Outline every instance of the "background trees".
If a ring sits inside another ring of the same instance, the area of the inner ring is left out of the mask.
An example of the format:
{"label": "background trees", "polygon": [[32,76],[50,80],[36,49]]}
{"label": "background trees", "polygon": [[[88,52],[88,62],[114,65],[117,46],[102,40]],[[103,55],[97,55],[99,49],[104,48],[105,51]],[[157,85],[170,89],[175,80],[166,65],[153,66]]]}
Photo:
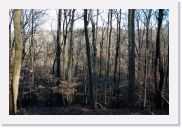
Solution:
{"label": "background trees", "polygon": [[[93,111],[93,107],[95,113],[100,112],[113,112],[115,108],[124,110],[117,112],[124,114],[123,112],[128,110],[126,108],[143,110],[141,111],[151,114],[150,112],[156,109],[163,109],[160,114],[167,113],[169,105],[168,85],[169,61],[169,46],[168,41],[169,31],[168,10],[162,9],[157,10],[151,9],[111,9],[107,10],[101,9],[86,9],[82,10],[76,9],[41,10],[34,9],[30,10],[21,10],[20,21],[16,24],[20,26],[20,36],[22,39],[22,43],[17,43],[22,45],[21,54],[21,60],[20,83],[17,98],[19,111],[28,107],[33,108],[36,106],[43,107],[53,107],[58,106],[63,107],[68,107],[73,106],[82,110],[82,107],[89,107],[89,112]],[[10,10],[9,31],[10,35],[9,39],[10,49],[10,85],[13,85],[14,77],[14,62],[16,60],[16,42],[17,38],[15,29],[15,25],[13,15],[14,10]],[[54,19],[51,20],[50,11],[55,13]],[[60,111],[65,112],[66,110]]]}

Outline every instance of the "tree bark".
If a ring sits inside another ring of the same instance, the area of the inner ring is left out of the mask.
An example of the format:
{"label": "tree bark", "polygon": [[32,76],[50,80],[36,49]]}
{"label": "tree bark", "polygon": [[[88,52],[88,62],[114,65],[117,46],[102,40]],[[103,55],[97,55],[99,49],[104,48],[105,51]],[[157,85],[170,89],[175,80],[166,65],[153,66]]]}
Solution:
{"label": "tree bark", "polygon": [[62,74],[62,79],[65,80],[65,62],[66,58],[65,57],[65,50],[67,49],[65,49],[67,41],[68,29],[69,21],[68,23],[67,16],[67,11],[65,8],[64,12],[64,16],[63,27],[63,44],[62,59],[62,70],[61,68]]}
{"label": "tree bark", "polygon": [[129,55],[127,56],[129,57],[128,60],[129,60],[128,63],[128,99],[129,107],[132,109],[134,106],[134,95],[135,79],[135,47],[134,49],[135,45],[135,31],[134,26],[135,28],[134,24],[135,10],[133,9],[129,9],[128,18],[128,39],[129,43],[128,52]]}
{"label": "tree bark", "polygon": [[68,81],[71,81],[72,77],[72,65],[73,61],[72,63],[73,59],[72,61],[73,51],[73,40],[74,42],[73,37],[73,32],[74,18],[75,9],[72,10],[72,15],[70,29],[70,37],[69,44],[68,59]]}
{"label": "tree bark", "polygon": [[113,13],[111,8],[110,10],[110,27],[109,36],[108,49],[107,62],[107,74],[106,72],[107,80],[107,88],[109,86],[108,83],[109,76],[110,66],[110,51],[111,43],[111,39],[112,35],[111,37],[112,31],[112,17]]}
{"label": "tree bark", "polygon": [[61,74],[60,67],[60,62],[61,48],[60,44],[61,40],[61,21],[62,17],[61,19],[62,15],[62,9],[59,9],[58,16],[58,20],[57,35],[57,42],[56,57],[56,61],[57,63],[56,68],[57,66],[56,71],[56,77],[60,78],[60,72]]}
{"label": "tree bark", "polygon": [[21,33],[21,26],[20,22],[21,18],[21,10],[19,9],[14,9],[13,12],[14,29],[15,45],[15,54],[13,70],[12,87],[11,85],[12,89],[12,95],[13,99],[12,97],[13,105],[13,114],[16,114],[17,112],[17,101],[18,95],[19,81],[21,68],[21,64],[22,50],[22,45],[23,45]]}
{"label": "tree bark", "polygon": [[121,24],[120,25],[121,19],[121,8],[119,12],[117,12],[117,36],[116,49],[115,60],[114,75],[114,81],[113,94],[116,99],[117,105],[118,106],[119,98],[118,100],[119,96],[119,90],[118,86],[117,77],[118,64],[118,60],[120,47],[120,38]]}
{"label": "tree bark", "polygon": [[32,88],[34,84],[34,20],[33,15],[34,11],[35,10],[31,9],[32,18],[31,21],[32,19],[31,26],[31,46],[30,51],[31,63],[30,61],[31,65],[31,70],[30,85],[29,91],[30,95],[30,100],[31,98]]}
{"label": "tree bark", "polygon": [[[163,9],[159,9],[158,22],[157,36],[156,39],[156,49],[155,64],[155,82],[156,98],[156,109],[161,109],[162,107],[162,98],[161,94],[163,85],[164,78],[163,67],[163,63],[161,53],[160,47],[161,43],[161,31],[162,27],[163,13],[164,10]],[[159,79],[158,81],[158,77],[159,75]]]}
{"label": "tree bark", "polygon": [[[96,41],[96,27],[95,23],[93,19],[93,13],[91,9],[91,16],[92,30],[92,39],[93,53],[93,104],[95,109],[96,107],[96,58],[97,54]],[[97,16],[98,18],[98,13]]]}
{"label": "tree bark", "polygon": [[88,25],[87,14],[87,9],[84,9],[84,24],[85,36],[86,46],[87,60],[89,75],[89,87],[90,95],[89,93],[90,104],[92,108],[96,108],[95,107],[93,96],[93,82],[92,67],[91,62],[90,49],[90,45],[88,33],[88,27],[87,29]]}

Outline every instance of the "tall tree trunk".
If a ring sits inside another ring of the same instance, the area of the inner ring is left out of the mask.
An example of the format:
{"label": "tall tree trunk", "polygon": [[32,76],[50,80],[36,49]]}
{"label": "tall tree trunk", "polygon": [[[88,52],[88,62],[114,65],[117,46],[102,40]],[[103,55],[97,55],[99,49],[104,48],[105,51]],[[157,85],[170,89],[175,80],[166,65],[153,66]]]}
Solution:
{"label": "tall tree trunk", "polygon": [[100,43],[100,64],[99,77],[99,84],[101,84],[102,70],[102,58],[103,50],[104,36],[104,27],[103,25],[102,31],[102,35]]}
{"label": "tall tree trunk", "polygon": [[60,69],[60,62],[61,48],[60,44],[61,40],[61,21],[62,17],[61,19],[62,15],[62,9],[59,9],[58,14],[58,19],[57,34],[57,45],[56,49],[57,47],[56,52],[56,61],[57,63],[56,68],[57,66],[56,71],[56,77],[60,78],[60,72],[61,74]]}
{"label": "tall tree trunk", "polygon": [[31,29],[31,46],[30,50],[31,64],[31,72],[30,83],[30,87],[29,89],[30,93],[29,91],[30,95],[30,100],[31,98],[32,88],[34,84],[34,20],[33,16],[34,10],[32,9],[31,8],[32,17],[31,21],[32,19],[31,26],[32,24]]}
{"label": "tall tree trunk", "polygon": [[118,61],[120,46],[120,34],[121,24],[120,26],[121,18],[121,8],[119,12],[117,12],[117,36],[116,49],[115,60],[114,75],[114,81],[113,94],[115,98],[116,96],[116,102],[118,102],[119,98],[118,100],[119,96],[118,98],[119,94],[119,89],[117,83],[118,85],[117,79],[117,75]]}
{"label": "tall tree trunk", "polygon": [[68,81],[71,81],[72,77],[72,65],[73,61],[72,63],[73,59],[72,61],[73,51],[73,40],[74,42],[73,37],[73,32],[74,18],[75,9],[72,10],[72,15],[70,29],[70,37],[69,44],[68,59]]}
{"label": "tall tree trunk", "polygon": [[144,71],[144,81],[143,84],[144,82],[144,87],[143,91],[144,93],[143,108],[146,108],[147,98],[147,85],[148,71],[148,61],[149,57],[148,59],[149,44],[149,27],[151,15],[152,9],[150,9],[149,12],[148,16],[144,11],[146,18],[147,22],[146,20],[146,43],[145,52],[145,56]]}
{"label": "tall tree trunk", "polygon": [[[22,56],[22,65],[23,63],[23,62],[25,58],[26,53],[25,52],[25,46],[26,42],[25,37],[25,27],[23,27],[22,30],[22,37],[23,43]],[[25,13],[23,9],[22,12],[22,18],[23,16],[22,21],[23,26],[25,24],[25,20],[24,16],[25,14],[23,13]]]}
{"label": "tall tree trunk", "polygon": [[20,24],[21,16],[21,10],[19,9],[14,9],[13,12],[14,29],[15,45],[15,55],[14,62],[13,71],[12,86],[11,84],[12,90],[12,99],[13,105],[12,103],[13,107],[13,114],[16,114],[17,112],[17,99],[18,95],[19,81],[21,68],[21,64],[22,50],[22,45],[23,45],[21,33],[21,22]]}
{"label": "tall tree trunk", "polygon": [[[163,13],[164,10],[163,9],[159,9],[158,22],[157,36],[156,41],[156,50],[155,65],[155,82],[156,98],[156,109],[161,109],[162,107],[162,98],[161,94],[162,90],[164,77],[163,68],[163,63],[161,53],[160,47],[161,43],[161,31],[162,27]],[[158,82],[158,75],[160,79],[159,80]]]}
{"label": "tall tree trunk", "polygon": [[129,9],[128,18],[128,39],[129,43],[128,52],[129,55],[127,56],[129,57],[128,60],[129,60],[128,63],[128,95],[129,107],[132,109],[134,106],[134,95],[135,79],[135,47],[134,49],[135,45],[135,31],[134,26],[135,28],[134,24],[135,10],[133,9]]}
{"label": "tall tree trunk", "polygon": [[62,70],[61,68],[62,74],[62,79],[65,80],[65,59],[66,61],[65,54],[65,50],[67,39],[68,32],[67,28],[68,30],[68,25],[69,23],[67,19],[67,11],[68,10],[64,9],[64,14],[63,29],[63,44],[62,59]]}
{"label": "tall tree trunk", "polygon": [[90,45],[88,33],[88,27],[87,29],[88,25],[87,14],[87,9],[84,9],[84,24],[85,36],[86,46],[87,60],[89,75],[89,87],[90,95],[89,93],[90,104],[94,109],[95,107],[93,96],[93,82],[92,67],[91,62],[90,49]]}
{"label": "tall tree trunk", "polygon": [[58,17],[57,32],[56,47],[56,59],[54,60],[53,67],[53,74],[54,72],[55,62],[56,64],[56,77],[60,79],[61,75],[61,71],[60,66],[61,62],[60,62],[61,48],[61,43],[60,45],[61,39],[61,23],[62,17],[61,19],[62,15],[62,9],[59,9],[58,13]]}
{"label": "tall tree trunk", "polygon": [[[93,19],[93,12],[91,9],[91,16],[92,30],[92,39],[93,53],[93,104],[95,109],[96,107],[96,57],[97,53],[96,42],[96,33],[97,35],[96,31],[97,27],[96,29],[97,25],[96,27],[94,20]],[[98,18],[98,14],[97,12],[97,16]],[[97,21],[98,23],[98,19],[97,17]]]}
{"label": "tall tree trunk", "polygon": [[[106,63],[105,70],[105,76],[106,84],[104,84],[104,102],[106,106],[107,103],[107,93],[108,81],[107,68],[108,68],[107,65],[107,59],[108,59],[106,56],[106,62],[105,65]],[[109,42],[109,31],[110,19],[109,17],[110,13],[109,12],[111,11],[108,11],[108,16],[107,29],[107,34],[106,32],[107,36],[107,42]],[[108,45],[106,48],[106,54],[107,56],[108,50]]]}
{"label": "tall tree trunk", "polygon": [[112,27],[112,17],[113,13],[111,8],[110,10],[110,25],[109,38],[108,46],[108,50],[107,53],[108,51],[107,60],[107,74],[106,72],[107,80],[107,88],[109,86],[108,83],[109,78],[110,64],[110,53],[111,41]]}
{"label": "tall tree trunk", "polygon": [[140,83],[140,75],[141,77],[140,73],[141,67],[140,69],[141,65],[141,33],[139,21],[139,16],[136,18],[137,24],[138,38],[138,67],[137,78]]}

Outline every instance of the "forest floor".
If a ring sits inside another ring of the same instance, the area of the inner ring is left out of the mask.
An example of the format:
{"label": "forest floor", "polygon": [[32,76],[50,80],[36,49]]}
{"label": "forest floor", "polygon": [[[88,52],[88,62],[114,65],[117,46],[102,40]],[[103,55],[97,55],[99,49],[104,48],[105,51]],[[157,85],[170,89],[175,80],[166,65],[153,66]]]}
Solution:
{"label": "forest floor", "polygon": [[107,109],[101,110],[97,109],[97,110],[92,109],[87,106],[69,106],[65,107],[31,107],[21,108],[18,113],[18,115],[168,115],[168,111],[164,110],[154,110],[153,112],[149,110],[145,109],[135,109],[131,110],[127,108],[121,109]]}
{"label": "forest floor", "polygon": [[[104,105],[103,101],[104,101],[102,85],[98,86],[98,94],[100,94],[98,100],[99,108],[95,109],[90,108],[87,103],[87,93],[85,93],[85,87],[86,82],[81,78],[75,79],[71,82],[63,81],[57,82],[57,79],[50,75],[44,76],[39,74],[35,75],[35,85],[31,92],[31,97],[30,99],[29,80],[29,73],[25,72],[22,76],[26,76],[20,80],[18,113],[16,115],[169,115],[169,109],[160,109],[156,110],[154,106],[154,100],[155,94],[154,90],[152,86],[148,86],[147,93],[148,97],[149,105],[146,109],[141,108],[142,99],[143,99],[142,95],[142,91],[143,87],[138,83],[136,84],[135,93],[135,105],[134,109],[130,110],[127,106],[127,91],[128,93],[127,86],[126,75],[121,75],[123,76],[119,88],[119,94],[120,92],[119,99],[120,103],[121,103],[119,107],[113,107],[113,104]],[[63,96],[65,96],[67,100],[71,99],[71,104],[66,104],[65,100],[65,108],[63,102]],[[111,102],[114,99],[110,99]],[[104,83],[104,81],[100,83]],[[88,93],[88,86],[87,91]],[[109,99],[109,93],[108,94]]]}

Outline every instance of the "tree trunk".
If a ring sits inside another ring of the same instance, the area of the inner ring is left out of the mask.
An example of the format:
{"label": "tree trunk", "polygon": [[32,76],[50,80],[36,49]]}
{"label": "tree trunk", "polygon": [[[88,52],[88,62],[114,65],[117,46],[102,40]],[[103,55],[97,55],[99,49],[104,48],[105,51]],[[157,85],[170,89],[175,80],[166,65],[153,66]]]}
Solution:
{"label": "tree trunk", "polygon": [[[106,63],[105,70],[105,77],[106,83],[104,85],[104,102],[106,106],[107,103],[107,93],[108,81],[107,68],[108,68],[107,65],[107,56],[106,58],[106,62],[105,65]],[[109,42],[109,28],[110,20],[109,16],[110,12],[109,14],[110,11],[108,11],[108,16],[107,29],[107,42]],[[106,48],[106,56],[108,52],[108,45]]]}
{"label": "tree trunk", "polygon": [[65,54],[65,50],[67,39],[68,29],[67,31],[68,27],[68,23],[69,24],[67,20],[67,11],[65,8],[64,12],[64,16],[63,27],[63,44],[62,59],[62,70],[61,68],[62,74],[62,79],[65,80],[65,59],[66,61]]}
{"label": "tree trunk", "polygon": [[137,24],[138,38],[138,67],[137,78],[140,83],[140,75],[141,77],[140,72],[141,67],[140,69],[141,65],[141,33],[139,21],[139,16],[136,18]]}
{"label": "tree trunk", "polygon": [[149,57],[148,59],[149,44],[149,27],[151,15],[152,10],[150,8],[148,16],[145,14],[147,20],[146,23],[147,21],[146,26],[146,43],[145,52],[145,56],[144,71],[144,83],[143,81],[144,85],[144,91],[143,89],[144,94],[143,107],[144,108],[146,108],[147,96],[146,92],[147,94],[147,85],[148,71],[148,61]]}
{"label": "tree trunk", "polygon": [[[159,9],[158,24],[157,34],[156,43],[156,50],[155,65],[155,82],[156,98],[156,109],[161,109],[162,107],[162,98],[161,94],[162,90],[164,77],[163,68],[163,63],[161,53],[160,47],[161,43],[161,38],[160,40],[161,36],[162,23],[163,17],[163,9]],[[158,75],[160,79],[158,82]]]}
{"label": "tree trunk", "polygon": [[89,85],[90,89],[89,87],[90,95],[89,93],[90,105],[94,108],[95,108],[93,96],[93,83],[92,68],[91,62],[90,49],[90,45],[88,33],[88,29],[87,26],[88,28],[87,13],[87,9],[84,9],[84,24],[85,36],[86,46],[87,60],[89,75]]}
{"label": "tree trunk", "polygon": [[[120,46],[120,31],[121,27],[119,26],[121,26],[120,21],[121,23],[121,8],[119,12],[117,12],[117,36],[116,49],[115,60],[114,75],[114,81],[113,94],[116,99],[117,104],[119,102],[119,98],[118,100],[119,96],[119,91],[117,79],[117,75],[118,61]],[[118,107],[118,104],[117,105]]]}
{"label": "tree trunk", "polygon": [[135,79],[135,47],[134,49],[135,45],[135,33],[134,24],[135,10],[133,9],[129,9],[128,18],[128,39],[129,43],[128,52],[129,55],[127,56],[129,57],[128,60],[129,60],[128,63],[128,95],[129,107],[132,109],[134,106],[134,95]]}
{"label": "tree trunk", "polygon": [[32,17],[31,21],[32,19],[31,26],[31,44],[30,51],[31,63],[30,61],[31,67],[31,72],[30,83],[29,92],[30,100],[31,98],[32,88],[34,84],[34,43],[33,45],[34,41],[34,23],[33,14],[34,10],[32,9],[31,8]]}
{"label": "tree trunk", "polygon": [[107,74],[106,72],[107,80],[107,88],[109,86],[108,83],[109,78],[110,64],[110,53],[111,41],[112,27],[112,14],[113,16],[112,12],[112,8],[110,11],[110,27],[109,36],[108,49],[107,62]]}
{"label": "tree trunk", "polygon": [[56,61],[57,63],[56,68],[57,66],[56,71],[56,77],[60,78],[60,72],[61,74],[60,69],[60,62],[61,48],[60,44],[61,40],[61,21],[62,13],[62,9],[59,9],[58,15],[58,19],[57,34],[57,42],[56,57]]}
{"label": "tree trunk", "polygon": [[102,31],[102,35],[100,43],[100,64],[99,77],[99,84],[101,84],[102,70],[102,58],[103,50],[104,36],[104,27],[103,25]]}
{"label": "tree trunk", "polygon": [[72,15],[70,29],[70,37],[69,44],[68,59],[68,81],[71,81],[72,77],[72,65],[73,61],[72,63],[73,59],[72,61],[73,51],[73,40],[74,42],[73,37],[73,32],[74,18],[75,9],[72,10]]}
{"label": "tree trunk", "polygon": [[[95,23],[93,19],[93,13],[91,9],[91,16],[92,30],[92,39],[93,53],[93,104],[95,109],[96,107],[96,57],[97,53],[96,42],[96,27]],[[98,13],[97,16],[98,17]],[[96,19],[98,20],[98,18]]]}
{"label": "tree trunk", "polygon": [[20,24],[21,16],[21,10],[19,9],[14,9],[13,13],[14,29],[15,45],[15,54],[13,70],[12,87],[12,95],[13,99],[12,97],[13,107],[13,114],[16,114],[17,112],[17,99],[18,95],[19,81],[21,68],[21,64],[22,50],[22,46],[23,44],[21,34],[21,22]]}

